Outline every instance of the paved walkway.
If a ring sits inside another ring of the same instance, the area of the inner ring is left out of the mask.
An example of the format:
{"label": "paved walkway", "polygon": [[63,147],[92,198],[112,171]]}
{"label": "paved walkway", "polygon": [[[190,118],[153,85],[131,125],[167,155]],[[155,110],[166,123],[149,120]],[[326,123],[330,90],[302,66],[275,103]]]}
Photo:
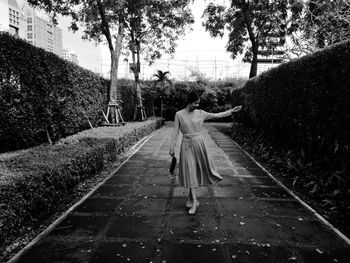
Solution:
{"label": "paved walkway", "polygon": [[159,262],[163,263],[188,262],[212,263],[219,262],[279,262],[349,262],[350,254],[350,247],[330,229],[305,208],[266,174],[227,137],[210,125],[204,130],[205,139],[219,172],[224,176],[223,181],[217,186],[200,189],[200,205],[195,216],[188,216],[185,209],[186,190],[176,185],[175,180],[166,176],[170,160],[168,153],[172,126],[168,125],[163,128],[152,137],[112,176],[47,235],[20,257],[19,262],[33,263],[50,262]]}

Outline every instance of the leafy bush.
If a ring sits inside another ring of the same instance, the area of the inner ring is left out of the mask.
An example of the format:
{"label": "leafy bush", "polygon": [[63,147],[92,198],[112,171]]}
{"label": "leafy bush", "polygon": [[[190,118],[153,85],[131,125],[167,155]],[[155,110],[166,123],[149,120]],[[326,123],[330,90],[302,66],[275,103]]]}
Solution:
{"label": "leafy bush", "polygon": [[47,142],[49,137],[54,141],[87,128],[89,128],[88,120],[94,125],[98,125],[104,120],[100,110],[106,107],[107,99],[108,82],[95,74],[60,58],[54,54],[33,46],[23,40],[13,37],[5,33],[0,33],[0,136],[1,152],[25,148]]}
{"label": "leafy bush", "polygon": [[7,239],[18,234],[21,228],[37,225],[40,221],[52,215],[60,205],[67,200],[77,184],[92,176],[97,174],[111,162],[115,161],[119,154],[143,137],[161,126],[161,119],[154,119],[119,127],[102,127],[84,131],[75,135],[66,138],[54,145],[44,145],[0,156],[0,211],[0,248]]}
{"label": "leafy bush", "polygon": [[350,172],[350,125],[350,63],[350,41],[345,41],[291,62],[283,64],[249,80],[243,87],[234,91],[232,101],[236,103],[243,103],[244,111],[237,116],[237,120],[258,132],[257,138],[264,138],[265,142],[260,144],[261,148],[252,150],[260,155],[268,156],[273,153],[267,149],[273,148],[278,150],[276,161],[286,167],[287,174],[293,179],[294,184],[301,184],[312,195],[319,197],[328,204],[336,200],[349,200]]}

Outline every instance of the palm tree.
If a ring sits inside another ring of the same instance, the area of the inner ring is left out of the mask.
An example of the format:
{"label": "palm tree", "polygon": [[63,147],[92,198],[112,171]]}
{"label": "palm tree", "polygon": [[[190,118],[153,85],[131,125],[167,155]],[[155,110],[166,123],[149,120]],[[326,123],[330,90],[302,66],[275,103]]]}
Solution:
{"label": "palm tree", "polygon": [[157,78],[155,81],[156,86],[159,82],[160,83],[161,89],[161,93],[162,95],[160,96],[161,100],[161,116],[163,119],[163,98],[166,93],[167,93],[166,85],[167,81],[171,86],[172,84],[170,80],[167,75],[170,74],[169,71],[166,71],[164,72],[160,70],[157,70],[157,74],[155,74],[152,76]]}

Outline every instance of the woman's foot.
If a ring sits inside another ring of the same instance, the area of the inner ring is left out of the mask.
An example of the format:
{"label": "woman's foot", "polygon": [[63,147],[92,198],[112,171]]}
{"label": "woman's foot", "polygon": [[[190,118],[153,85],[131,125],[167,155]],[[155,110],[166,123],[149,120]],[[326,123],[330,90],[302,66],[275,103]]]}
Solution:
{"label": "woman's foot", "polygon": [[198,206],[199,206],[199,202],[197,201],[193,201],[193,202],[192,206],[188,212],[189,215],[194,215]]}
{"label": "woman's foot", "polygon": [[191,208],[193,204],[192,200],[188,199],[186,202],[186,208]]}

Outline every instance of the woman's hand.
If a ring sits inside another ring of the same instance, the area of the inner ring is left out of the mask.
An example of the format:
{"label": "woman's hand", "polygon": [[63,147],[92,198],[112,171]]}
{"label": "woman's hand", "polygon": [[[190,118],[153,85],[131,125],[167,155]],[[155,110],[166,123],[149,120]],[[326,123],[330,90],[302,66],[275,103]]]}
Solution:
{"label": "woman's hand", "polygon": [[169,155],[173,157],[174,155],[174,149],[172,146],[169,150]]}
{"label": "woman's hand", "polygon": [[237,112],[241,110],[242,108],[241,104],[240,106],[236,106],[236,107],[232,109],[232,112]]}

